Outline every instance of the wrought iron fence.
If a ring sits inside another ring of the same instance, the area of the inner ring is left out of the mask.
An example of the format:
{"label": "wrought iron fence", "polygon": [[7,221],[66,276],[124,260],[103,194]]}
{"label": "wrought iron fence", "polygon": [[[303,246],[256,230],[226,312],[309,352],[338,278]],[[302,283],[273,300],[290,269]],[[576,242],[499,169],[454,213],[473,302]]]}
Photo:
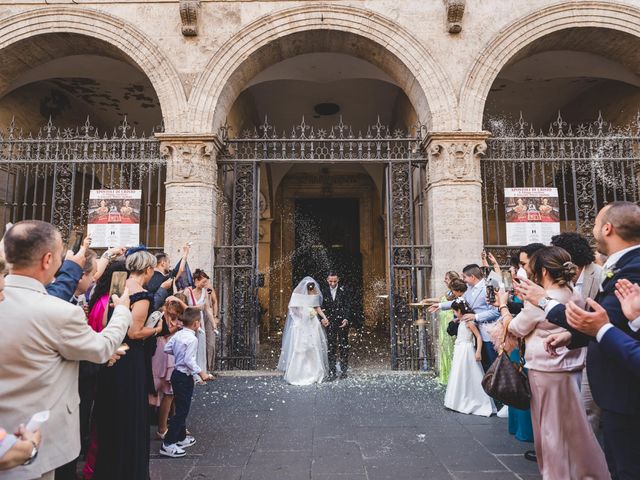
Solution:
{"label": "wrought iron fence", "polygon": [[508,253],[514,249],[506,248],[506,232],[504,188],[515,187],[554,187],[558,189],[560,223],[562,231],[576,231],[590,237],[597,211],[609,202],[620,200],[638,202],[640,198],[640,112],[629,125],[617,127],[607,122],[599,115],[597,120],[591,123],[576,125],[567,124],[559,113],[557,119],[549,127],[547,132],[537,131],[520,116],[518,123],[505,125],[496,122],[491,126],[494,136],[487,140],[487,153],[481,164],[483,187],[484,241],[499,257],[503,264],[508,264]]}
{"label": "wrought iron fence", "polygon": [[66,240],[73,230],[84,230],[87,220],[90,189],[142,189],[142,194],[140,239],[151,248],[159,248],[163,245],[165,161],[160,154],[159,141],[153,136],[138,136],[134,128],[130,127],[126,120],[110,134],[97,132],[88,119],[83,126],[74,129],[55,127],[51,120],[35,135],[18,130],[13,120],[5,132],[0,131],[0,214],[5,222],[15,222],[25,219],[37,219],[51,222],[59,227]]}
{"label": "wrought iron fence", "polygon": [[300,124],[292,128],[288,135],[285,129],[280,134],[275,126],[271,125],[266,117],[263,124],[248,130],[244,130],[238,138],[229,138],[229,126],[220,129],[226,147],[221,161],[240,160],[273,162],[282,161],[290,163],[303,161],[316,160],[327,162],[340,161],[366,162],[397,161],[422,158],[421,145],[426,131],[425,126],[418,124],[413,127],[414,135],[399,129],[393,130],[382,124],[379,117],[376,124],[369,126],[366,132],[359,131],[355,135],[351,126],[344,124],[341,115],[338,123],[327,130],[308,125],[303,117]]}

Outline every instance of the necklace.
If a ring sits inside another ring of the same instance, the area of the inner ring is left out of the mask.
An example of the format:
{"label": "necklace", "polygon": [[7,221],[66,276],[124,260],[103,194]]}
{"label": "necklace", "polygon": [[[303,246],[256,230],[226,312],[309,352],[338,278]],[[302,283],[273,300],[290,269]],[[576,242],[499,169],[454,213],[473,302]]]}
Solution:
{"label": "necklace", "polygon": [[131,275],[130,278],[140,289],[144,289],[143,284],[142,286],[142,281],[140,280],[138,275]]}

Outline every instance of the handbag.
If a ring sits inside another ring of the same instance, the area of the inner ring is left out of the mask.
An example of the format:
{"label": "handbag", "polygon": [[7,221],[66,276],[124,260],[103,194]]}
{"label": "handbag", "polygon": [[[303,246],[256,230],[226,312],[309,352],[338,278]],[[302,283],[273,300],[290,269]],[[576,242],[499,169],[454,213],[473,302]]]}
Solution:
{"label": "handbag", "polygon": [[523,410],[530,408],[531,393],[528,378],[524,371],[524,350],[521,345],[519,349],[520,357],[519,362],[515,363],[510,360],[504,349],[507,333],[507,329],[505,326],[503,338],[498,357],[489,368],[482,379],[482,386],[485,392],[491,397],[506,405]]}

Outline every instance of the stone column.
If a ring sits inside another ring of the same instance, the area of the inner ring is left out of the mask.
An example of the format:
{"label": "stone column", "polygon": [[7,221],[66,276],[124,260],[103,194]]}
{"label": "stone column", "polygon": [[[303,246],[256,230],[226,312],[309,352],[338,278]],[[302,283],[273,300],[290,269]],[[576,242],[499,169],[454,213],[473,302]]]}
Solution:
{"label": "stone column", "polygon": [[480,257],[483,246],[483,220],[480,167],[480,158],[486,151],[486,139],[490,132],[434,132],[429,135],[426,141],[426,150],[429,158],[427,196],[429,236],[432,252],[432,269],[431,284],[432,294],[441,294],[444,288],[443,281],[446,271],[453,270],[459,271],[468,263],[480,263]]}
{"label": "stone column", "polygon": [[221,144],[216,135],[170,134],[156,134],[161,141],[161,151],[167,162],[167,167],[164,232],[165,251],[169,254],[173,263],[178,262],[181,247],[189,241],[193,242],[190,252],[189,264],[192,269],[203,268],[211,277],[214,260],[213,251],[216,239],[218,189],[217,184],[217,168],[215,156]]}

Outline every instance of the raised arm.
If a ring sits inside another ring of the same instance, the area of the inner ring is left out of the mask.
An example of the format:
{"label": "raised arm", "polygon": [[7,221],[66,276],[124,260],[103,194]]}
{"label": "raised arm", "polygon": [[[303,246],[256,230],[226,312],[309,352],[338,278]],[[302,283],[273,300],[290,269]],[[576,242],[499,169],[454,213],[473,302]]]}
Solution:
{"label": "raised arm", "polygon": [[174,270],[174,277],[176,278],[180,278],[183,273],[184,273],[186,264],[187,262],[190,249],[190,245],[186,244],[183,248],[183,254],[178,266],[177,270],[178,271]]}
{"label": "raised arm", "polygon": [[121,300],[114,296],[115,308],[110,322],[99,334],[91,329],[81,308],[73,306],[64,321],[56,331],[60,334],[55,346],[64,358],[77,361],[84,360],[100,364],[107,362],[122,342],[132,319],[131,313],[128,308],[128,293],[124,293]]}
{"label": "raised arm", "polygon": [[494,256],[491,252],[488,252],[487,256],[490,263],[494,271],[499,274],[502,274],[502,271],[498,262]]}

